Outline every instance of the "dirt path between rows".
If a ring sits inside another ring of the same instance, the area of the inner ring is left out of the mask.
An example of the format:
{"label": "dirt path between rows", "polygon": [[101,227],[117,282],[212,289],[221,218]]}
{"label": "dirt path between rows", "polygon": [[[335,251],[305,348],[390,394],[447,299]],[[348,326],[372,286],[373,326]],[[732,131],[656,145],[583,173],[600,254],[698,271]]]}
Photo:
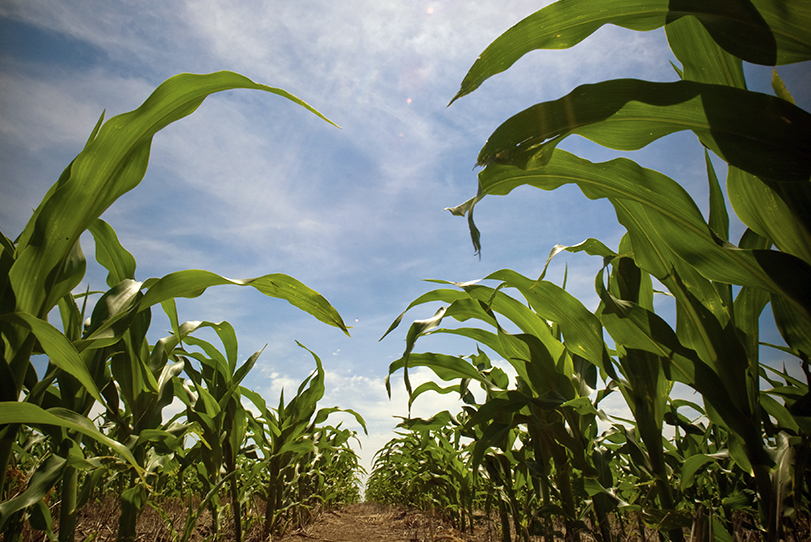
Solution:
{"label": "dirt path between rows", "polygon": [[495,535],[478,528],[475,538],[468,533],[463,534],[420,511],[369,504],[356,504],[337,510],[325,512],[312,524],[300,530],[286,534],[283,538],[273,540],[280,542],[380,542],[388,541],[405,542],[487,542],[496,540]]}

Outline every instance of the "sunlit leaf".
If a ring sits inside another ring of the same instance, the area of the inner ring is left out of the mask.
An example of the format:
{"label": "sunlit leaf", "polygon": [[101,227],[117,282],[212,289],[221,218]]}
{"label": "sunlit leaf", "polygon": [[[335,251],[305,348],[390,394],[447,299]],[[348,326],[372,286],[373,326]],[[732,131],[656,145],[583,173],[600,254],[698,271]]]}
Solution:
{"label": "sunlit leaf", "polygon": [[28,329],[34,334],[52,363],[70,374],[80,382],[94,399],[100,403],[105,404],[98,389],[84,362],[74,347],[63,334],[47,322],[25,313],[0,314],[0,321],[13,323]]}
{"label": "sunlit leaf", "polygon": [[6,424],[51,425],[61,427],[84,434],[111,449],[132,465],[136,472],[140,473],[142,469],[128,448],[104,435],[95,427],[89,419],[74,412],[61,408],[53,408],[46,410],[34,404],[23,402],[1,402],[0,407],[0,423]]}
{"label": "sunlit leaf", "polygon": [[96,135],[65,171],[59,181],[44,198],[21,235],[17,247],[17,258],[9,274],[17,299],[17,310],[40,316],[51,307],[42,305],[50,297],[58,300],[75,285],[68,284],[62,287],[53,281],[53,270],[62,265],[84,231],[118,198],[139,184],[146,171],[152,138],[161,129],[195,111],[207,96],[213,93],[238,88],[262,90],[287,98],[324,118],[307,104],[283,90],[255,83],[246,77],[230,72],[219,72],[205,75],[181,74],[166,80],[137,110],[114,117],[103,124]]}
{"label": "sunlit leaf", "polygon": [[143,284],[147,291],[140,305],[141,310],[175,297],[196,297],[202,295],[207,288],[219,285],[228,285],[251,286],[267,296],[284,299],[294,306],[312,315],[320,321],[339,328],[349,335],[348,329],[338,313],[323,296],[292,277],[281,274],[269,274],[261,277],[248,279],[229,279],[208,271],[200,270],[186,270],[169,274],[159,279],[149,279]]}

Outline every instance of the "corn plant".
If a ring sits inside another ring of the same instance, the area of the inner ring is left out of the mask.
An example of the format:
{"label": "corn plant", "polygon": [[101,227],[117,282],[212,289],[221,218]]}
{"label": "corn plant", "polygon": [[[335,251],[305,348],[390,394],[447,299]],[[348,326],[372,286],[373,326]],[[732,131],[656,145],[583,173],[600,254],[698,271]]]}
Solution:
{"label": "corn plant", "polygon": [[[790,391],[761,391],[758,319],[768,304],[786,344],[783,351],[798,358],[807,376],[811,329],[811,229],[809,199],[811,115],[796,106],[775,70],[773,80],[774,96],[747,91],[741,62],[777,66],[811,59],[811,10],[799,1],[741,0],[725,3],[652,0],[561,0],[520,21],[489,46],[471,68],[454,100],[464,96],[532,50],[573,47],[606,23],[640,31],[664,27],[673,54],[681,64],[676,70],[679,82],[659,83],[626,79],[583,85],[557,100],[540,103],[506,120],[490,137],[479,154],[478,195],[449,211],[467,217],[475,249],[480,253],[482,240],[473,220],[473,209],[486,195],[505,195],[523,184],[549,191],[573,183],[590,199],[608,199],[627,233],[616,254],[593,239],[575,247],[555,247],[551,256],[563,250],[601,256],[606,264],[594,281],[601,303],[595,315],[548,295],[552,287],[544,280],[515,279],[513,271],[499,272],[488,277],[503,281],[493,294],[460,302],[459,295],[431,292],[411,305],[433,300],[452,303],[442,314],[462,320],[474,318],[498,327],[499,288],[515,286],[538,316],[558,327],[563,343],[551,344],[549,332],[536,324],[537,348],[528,342],[522,357],[505,349],[504,333],[452,329],[493,349],[510,362],[521,358],[530,370],[516,367],[525,384],[533,387],[532,372],[544,370],[541,387],[561,395],[555,408],[567,423],[566,408],[593,414],[597,407],[587,395],[567,396],[562,378],[576,376],[561,359],[581,359],[597,368],[610,389],[619,389],[634,414],[633,433],[620,429],[629,453],[636,454],[653,491],[641,504],[653,519],[650,496],[656,494],[657,508],[676,523],[654,523],[672,539],[682,539],[686,506],[681,492],[695,487],[690,469],[718,460],[703,450],[684,459],[671,475],[673,460],[661,436],[667,408],[667,392],[675,380],[701,393],[707,418],[724,434],[724,451],[755,490],[759,524],[769,541],[781,538],[788,494],[803,511],[802,477],[791,473],[790,450],[803,454],[808,436],[801,419],[806,410],[801,385],[785,382]],[[576,133],[610,149],[635,150],[681,129],[692,131],[704,147],[710,197],[710,214],[706,221],[690,196],[675,180],[623,158],[595,164],[557,147],[566,137]],[[450,374],[438,357],[411,354],[413,340],[437,325],[440,313],[433,320],[416,322],[409,332],[404,357],[389,372],[403,368],[409,393],[408,365],[429,364],[441,378]],[[730,242],[728,213],[710,154],[727,162],[726,194],[738,216],[748,228],[736,246]],[[676,300],[676,329],[653,311],[651,277],[662,283]],[[713,517],[709,521],[714,536],[733,528]],[[610,355],[601,339],[603,328],[617,345]],[[581,465],[588,479],[610,480],[593,474],[584,460]],[[466,378],[469,371],[456,362],[454,377]],[[693,517],[692,526],[706,533],[704,518]],[[543,418],[539,412],[531,412],[530,426]],[[591,483],[593,494],[612,495]],[[526,323],[510,318],[527,335]],[[556,479],[562,496],[567,483]]]}
{"label": "corn plant", "polygon": [[[187,345],[199,347],[203,352],[183,350],[184,371],[194,387],[193,392],[181,396],[187,405],[186,420],[196,428],[195,433],[200,440],[184,459],[191,463],[196,463],[204,487],[207,493],[225,478],[229,479],[230,497],[234,520],[234,537],[238,542],[242,541],[242,501],[239,479],[236,474],[238,457],[244,452],[243,445],[246,439],[247,417],[241,401],[240,384],[255,364],[261,352],[256,352],[241,365],[237,364],[238,347],[236,334],[232,326],[227,322],[214,323],[202,322],[196,328],[211,327],[222,342],[225,352],[221,352],[209,342],[188,334],[183,340]],[[219,531],[219,516],[216,496],[210,500],[215,536]],[[176,334],[180,333],[175,314],[171,320]],[[189,357],[201,363],[199,371],[190,361]]]}
{"label": "corn plant", "polygon": [[[328,446],[329,436],[324,442],[323,427],[318,427],[325,422],[330,414],[337,412],[351,413],[366,432],[365,420],[355,410],[332,407],[317,409],[317,403],[323,398],[325,374],[321,360],[316,354],[308,350],[316,362],[316,369],[300,385],[295,396],[286,404],[283,390],[276,410],[269,408],[261,395],[245,388],[241,388],[242,395],[252,402],[259,411],[258,417],[248,413],[248,425],[257,448],[264,458],[261,464],[263,486],[256,491],[265,501],[264,538],[284,531],[289,523],[305,509],[311,507],[307,500],[314,494],[322,494],[326,482],[319,476],[317,491],[302,491],[307,475],[319,461],[319,457]],[[347,435],[341,434],[340,439]]]}
{"label": "corn plant", "polygon": [[[318,498],[329,505],[355,504],[361,501],[360,484],[360,475],[366,471],[359,462],[359,456],[351,447],[349,443],[350,439],[355,439],[358,443],[357,432],[338,426],[324,426],[318,429],[319,434],[316,439],[318,451],[312,463],[311,476],[316,482],[312,485],[319,488],[322,494]],[[317,495],[314,491],[310,490],[310,494]]]}
{"label": "corn plant", "polygon": [[477,469],[471,469],[469,447],[461,441],[460,424],[450,425],[452,416],[446,411],[428,420],[412,419],[405,420],[397,426],[403,429],[380,450],[376,453],[372,472],[368,480],[365,497],[368,502],[412,506],[427,510],[455,523],[463,533],[469,528],[472,534],[474,526],[474,507],[480,503],[475,499],[482,481]]}
{"label": "corn plant", "polygon": [[[431,300],[451,303],[429,320],[415,322],[409,329],[404,356],[390,365],[390,375],[402,368],[407,379],[408,366],[428,366],[443,380],[458,379],[477,381],[487,390],[487,398],[466,423],[467,427],[482,426],[483,436],[477,440],[473,455],[473,466],[478,465],[490,447],[499,447],[502,454],[511,453],[513,436],[510,430],[522,424],[527,425],[535,462],[545,471],[552,472],[546,465],[554,465],[555,485],[560,494],[563,514],[568,524],[567,532],[576,539],[580,512],[574,478],[583,475],[596,479],[598,470],[591,457],[591,446],[596,436],[596,409],[589,397],[596,385],[598,367],[607,374],[615,374],[598,319],[565,290],[549,282],[535,282],[510,270],[501,270],[486,278],[504,281],[495,289],[476,282],[455,284],[462,291],[439,289],[425,294],[413,302],[408,309]],[[416,354],[411,351],[419,337],[438,332],[455,334],[471,338],[496,352],[513,366],[519,377],[516,388],[511,390],[501,381],[501,390],[468,359],[434,354]],[[599,498],[595,500],[595,510],[606,537],[610,503]],[[487,327],[438,328],[443,319],[449,317],[462,321],[478,320]],[[504,288],[517,288],[528,301],[529,306],[506,294]],[[521,333],[510,333],[505,330],[507,322],[517,327]],[[390,328],[389,333],[400,322],[400,316]],[[561,332],[568,340],[560,342]],[[464,389],[460,384],[459,393],[464,396]]]}
{"label": "corn plant", "polygon": [[[161,426],[160,413],[175,393],[173,380],[184,367],[171,351],[189,330],[179,330],[170,338],[151,347],[146,341],[151,306],[171,303],[175,297],[198,297],[209,287],[227,284],[253,287],[267,296],[281,298],[330,325],[348,331],[339,314],[321,295],[287,275],[275,274],[236,281],[202,270],[180,271],[141,282],[135,280],[136,260],[120,245],[113,229],[98,218],[114,201],[139,184],[146,171],[153,136],[164,127],[194,112],[209,94],[236,88],[261,90],[284,97],[331,122],[307,104],[283,90],[256,83],[231,71],[204,75],[182,74],[165,81],[139,108],[104,122],[103,113],[85,146],[43,198],[26,227],[15,241],[0,234],[0,329],[3,357],[0,374],[5,385],[0,389],[0,483],[5,503],[0,504],[0,528],[21,523],[12,519],[40,501],[49,488],[60,481],[63,495],[60,539],[71,538],[80,469],[95,470],[102,459],[84,456],[82,443],[91,439],[112,451],[114,457],[129,464],[130,487],[121,496],[127,528],[118,530],[121,540],[135,537],[133,519],[143,502],[148,465],[147,448],[157,443],[165,444],[178,437]],[[24,426],[36,428],[51,438],[53,455],[39,467],[23,494],[9,495],[5,478],[14,466],[16,436]],[[86,230],[94,234],[97,261],[108,270],[107,290],[95,304],[87,327],[81,327],[87,298],[72,293],[84,277],[86,261],[78,239]],[[86,416],[94,403],[101,404],[118,427],[113,439],[100,431]],[[48,356],[48,370],[40,380],[30,360],[36,353]],[[48,316],[58,307],[64,331],[48,323]],[[124,402],[123,418],[119,411],[119,399]]]}

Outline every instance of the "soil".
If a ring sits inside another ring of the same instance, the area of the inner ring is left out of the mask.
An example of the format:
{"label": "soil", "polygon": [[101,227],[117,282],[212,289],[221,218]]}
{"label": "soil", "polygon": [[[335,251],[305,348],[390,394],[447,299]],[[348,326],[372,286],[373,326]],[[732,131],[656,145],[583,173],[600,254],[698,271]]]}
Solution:
{"label": "soil", "polygon": [[[251,509],[250,519],[245,526],[244,542],[490,542],[500,542],[501,538],[495,523],[479,517],[473,535],[469,532],[461,533],[450,524],[426,512],[410,508],[362,503],[331,510],[322,510],[311,523],[299,528],[291,528],[281,537],[275,536],[268,540],[264,539],[259,507]],[[117,499],[109,498],[85,507],[79,512],[74,540],[92,540],[96,542],[114,542],[116,538],[119,512]],[[165,520],[172,521],[175,530],[182,530],[188,506],[176,500],[160,503],[163,516],[149,506],[144,508],[138,519],[136,542],[171,542],[173,538]],[[189,542],[210,542],[213,538],[211,515],[206,510],[199,519]],[[804,517],[793,535],[786,538],[787,542],[810,540],[811,523]],[[24,542],[49,542],[43,531],[34,531],[26,524],[21,537]],[[612,525],[615,539],[627,542],[641,542],[637,532],[618,532],[619,525]],[[221,541],[232,541],[233,519],[227,518],[221,527]],[[738,540],[749,542],[761,539],[755,531],[744,529],[737,536]],[[657,540],[655,532],[646,529],[645,541]],[[562,525],[556,525],[556,540],[563,540]],[[593,537],[583,531],[581,542],[594,542]],[[51,511],[58,519],[58,508]],[[58,532],[56,521],[53,529]],[[532,541],[542,540],[533,536]],[[685,532],[686,539],[691,533]],[[514,532],[511,540],[516,540]]]}
{"label": "soil", "polygon": [[382,542],[387,541],[400,542],[494,542],[499,539],[491,526],[479,527],[475,530],[475,536],[468,533],[462,533],[426,513],[417,510],[363,503],[351,505],[341,509],[324,512],[315,522],[302,529],[287,534],[276,541],[281,542]]}
{"label": "soil", "polygon": [[[367,503],[360,503],[332,510],[322,510],[312,523],[300,528],[291,528],[282,537],[274,536],[268,541],[263,540],[262,523],[258,518],[259,509],[253,510],[254,521],[245,526],[244,542],[481,542],[500,542],[500,536],[490,522],[477,523],[474,534],[460,532],[447,522],[416,509]],[[74,540],[92,540],[96,542],[115,542],[117,532],[119,511],[116,499],[107,499],[103,502],[94,503],[80,510]],[[138,518],[136,542],[171,542],[173,536],[162,517],[153,508],[146,506]],[[162,513],[172,520],[175,529],[182,531],[187,506],[178,501],[161,502]],[[212,539],[211,516],[206,510],[198,521],[190,542],[207,542]],[[44,532],[25,529],[23,535],[24,542],[49,542]],[[229,517],[221,527],[222,541],[233,540],[232,532],[233,524]],[[58,510],[53,510],[54,515],[58,518]],[[53,527],[58,531],[58,523]]]}

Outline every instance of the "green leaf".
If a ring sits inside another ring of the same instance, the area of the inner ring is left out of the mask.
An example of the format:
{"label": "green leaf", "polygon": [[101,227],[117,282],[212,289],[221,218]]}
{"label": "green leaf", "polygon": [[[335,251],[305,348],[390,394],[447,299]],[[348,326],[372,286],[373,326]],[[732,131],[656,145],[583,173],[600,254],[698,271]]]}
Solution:
{"label": "green leaf", "polygon": [[152,138],[159,130],[195,111],[209,94],[239,88],[262,90],[284,97],[325,118],[307,104],[283,90],[258,84],[243,76],[230,72],[218,72],[206,75],[180,74],[163,82],[139,108],[108,120],[67,169],[41,202],[21,235],[17,248],[17,258],[9,274],[17,299],[17,310],[43,317],[49,310],[46,300],[62,298],[74,285],[61,285],[53,279],[53,272],[64,264],[83,232],[119,197],[139,184],[146,171]]}
{"label": "green leaf", "polygon": [[776,69],[773,69],[772,82],[771,81],[772,87],[778,97],[796,105],[795,100],[786,87],[782,79],[779,75]]}
{"label": "green leaf", "polygon": [[709,153],[705,150],[705,160],[708,174],[709,188],[710,211],[708,223],[711,230],[724,241],[729,241],[729,218],[726,207],[723,191],[722,191],[712,164]]}
{"label": "green leaf", "polygon": [[686,81],[658,83],[629,79],[620,79],[579,86],[564,98],[535,105],[513,116],[495,130],[479,153],[478,164],[483,165],[494,163],[514,165],[523,169],[537,168],[550,160],[553,149],[566,137],[575,133],[614,150],[637,150],[666,135],[683,130],[692,130],[703,144],[730,164],[765,179],[808,183],[811,176],[811,163],[807,158],[811,152],[811,114],[779,98],[731,87]]}
{"label": "green leaf", "polygon": [[[426,392],[431,391],[441,394],[457,393],[462,395],[459,384],[443,387],[432,381],[428,381],[416,387],[409,396],[408,405],[409,413],[412,406],[417,397]],[[442,427],[441,424],[437,429]]]}
{"label": "green leaf", "polygon": [[349,335],[348,329],[339,314],[323,296],[292,277],[281,274],[269,274],[261,277],[248,279],[229,279],[208,271],[200,270],[186,270],[169,274],[159,279],[149,279],[143,284],[147,291],[140,305],[141,310],[175,297],[197,297],[210,287],[220,285],[252,286],[265,295],[286,300],[292,305],[310,314],[322,322],[339,328]]}
{"label": "green leaf", "polygon": [[330,414],[343,412],[346,413],[351,414],[362,428],[365,434],[368,434],[366,423],[363,417],[355,411],[351,409],[345,409],[337,407],[329,407],[320,409],[319,409],[315,416],[314,425],[320,425],[325,421]]}
{"label": "green leaf", "polygon": [[534,311],[542,318],[559,324],[564,338],[564,344],[571,353],[582,356],[603,371],[614,372],[602,338],[602,327],[599,321],[580,301],[560,287],[548,281],[533,281],[510,269],[505,269],[489,275],[487,279],[502,280],[506,286],[518,289],[527,300]]}
{"label": "green leaf", "polygon": [[779,183],[764,181],[738,168],[730,167],[727,176],[727,189],[731,205],[743,223],[763,237],[771,240],[778,249],[811,263],[811,218],[807,212],[811,205],[811,183]]}
{"label": "green leaf", "polygon": [[96,304],[90,319],[90,324],[85,331],[83,340],[77,342],[77,348],[81,349],[91,344],[97,348],[116,344],[129,328],[139,308],[139,302],[144,298],[141,293],[142,283],[131,279],[124,279],[114,286],[102,296]]}
{"label": "green leaf", "polygon": [[[66,337],[54,327],[47,322],[25,313],[0,314],[0,321],[13,323],[28,329],[34,334],[45,352],[49,357],[51,363],[70,374],[81,383],[92,397],[101,404],[105,404],[97,387],[84,362],[74,347]],[[17,383],[18,389],[22,383]]]}
{"label": "green leaf", "polygon": [[0,424],[53,425],[81,433],[112,449],[125,460],[130,463],[137,473],[142,473],[142,469],[128,448],[104,435],[97,429],[89,419],[69,410],[61,408],[53,408],[45,410],[38,406],[31,403],[10,401],[12,402],[0,402]]}
{"label": "green leaf", "polygon": [[666,25],[665,29],[670,47],[673,52],[682,65],[680,77],[685,80],[722,85],[745,89],[746,85],[741,59],[729,54],[717,44],[704,26],[695,17],[683,17]]}
{"label": "green leaf", "polygon": [[[744,440],[752,457],[761,465],[770,463],[762,446],[759,428],[755,423],[748,401],[746,387],[737,384],[740,379],[727,380],[726,375],[731,371],[727,366],[729,362],[721,360],[716,367],[703,360],[693,351],[684,347],[668,324],[657,315],[629,301],[616,299],[601,286],[601,280],[598,274],[597,287],[606,306],[602,314],[602,322],[616,343],[626,348],[633,348],[650,352],[662,358],[667,378],[687,384],[702,394],[705,404],[716,410],[724,424]],[[695,298],[689,296],[684,301],[697,305]],[[721,348],[727,339],[722,337],[716,344]],[[734,356],[737,352],[723,352],[723,356]],[[704,311],[700,316],[706,319],[710,316]],[[719,340],[716,333],[711,340]]]}
{"label": "green leaf", "polygon": [[778,430],[789,430],[795,433],[799,433],[799,428],[794,418],[786,407],[769,394],[765,392],[760,392],[760,404],[768,415],[772,417],[777,421]]}
{"label": "green leaf", "polygon": [[24,492],[0,504],[0,531],[4,532],[7,521],[17,512],[35,504],[42,499],[61,478],[67,462],[64,458],[52,454],[37,469]]}
{"label": "green leaf", "polygon": [[[772,311],[778,330],[785,341],[795,354],[799,352],[807,356],[811,356],[811,322],[796,311],[794,307],[789,304],[782,298],[775,296],[771,296]],[[808,289],[809,280],[804,283]]]}
{"label": "green leaf", "polygon": [[466,293],[457,290],[445,289],[438,289],[423,294],[409,304],[409,305],[392,323],[384,334],[379,340],[381,340],[399,326],[406,313],[411,309],[422,304],[434,301],[439,301],[451,303],[457,299],[468,297]]}
{"label": "green leaf", "polygon": [[[487,380],[480,374],[476,368],[463,358],[449,355],[432,353],[411,353],[408,360],[408,366],[413,367],[424,366],[429,368],[440,378],[445,381],[451,381],[457,379],[463,379],[467,378],[488,385]],[[393,374],[398,370],[404,367],[405,363],[405,359],[401,358],[390,364],[388,376]],[[387,389],[390,389],[387,375]]]}
{"label": "green leaf", "polygon": [[108,270],[107,283],[110,289],[125,279],[135,279],[136,262],[134,257],[121,245],[115,232],[111,226],[101,219],[96,219],[88,228],[94,237],[96,258],[99,264]]}
{"label": "green leaf", "polygon": [[[607,198],[613,204],[621,222],[634,237],[637,264],[661,280],[667,279],[673,266],[684,260],[708,280],[759,288],[785,296],[798,313],[811,321],[811,296],[804,291],[808,283],[798,279],[810,273],[803,261],[789,255],[772,251],[740,249],[727,244],[712,235],[699,210],[687,192],[673,180],[655,171],[643,168],[629,160],[621,158],[602,163],[593,163],[558,149],[545,166],[524,171],[511,166],[491,165],[480,172],[478,201],[488,194],[505,195],[519,186],[527,185],[546,190],[553,190],[565,184],[575,183],[589,199]],[[650,239],[648,247],[643,251],[644,239]]]}
{"label": "green leaf", "polygon": [[401,427],[415,432],[432,431],[438,431],[450,425],[452,420],[454,419],[450,412],[446,410],[438,413],[428,419],[416,418],[408,418],[408,419],[400,417],[403,421],[398,424],[397,427]]}
{"label": "green leaf", "polygon": [[803,2],[784,2],[777,0],[741,0],[726,2],[707,2],[703,0],[561,0],[527,17],[504,33],[485,49],[466,75],[454,100],[471,93],[490,77],[506,70],[525,54],[536,49],[562,49],[572,47],[607,23],[638,31],[650,31],[688,15],[696,17],[710,33],[715,41],[730,53],[749,62],[770,65],[804,61],[811,58],[811,12]]}
{"label": "green leaf", "polygon": [[708,463],[712,463],[717,462],[718,456],[715,454],[711,455],[705,454],[696,454],[686,459],[681,468],[681,479],[679,489],[683,492],[694,485],[697,472]]}
{"label": "green leaf", "polygon": [[596,256],[600,256],[604,258],[612,258],[616,256],[616,253],[607,247],[607,246],[597,239],[590,238],[576,245],[568,246],[559,244],[555,245],[548,256],[542,273],[538,280],[539,281],[543,280],[551,260],[558,254],[563,251],[573,253],[577,253],[583,251],[590,255]]}
{"label": "green leaf", "polygon": [[[747,357],[750,361],[751,369],[751,374],[758,374],[757,368],[759,356],[759,319],[770,297],[767,292],[759,288],[742,287],[733,303],[736,327],[743,333],[742,341],[747,352]],[[742,237],[739,246],[745,249],[768,249],[771,243],[767,240],[748,229]]]}

